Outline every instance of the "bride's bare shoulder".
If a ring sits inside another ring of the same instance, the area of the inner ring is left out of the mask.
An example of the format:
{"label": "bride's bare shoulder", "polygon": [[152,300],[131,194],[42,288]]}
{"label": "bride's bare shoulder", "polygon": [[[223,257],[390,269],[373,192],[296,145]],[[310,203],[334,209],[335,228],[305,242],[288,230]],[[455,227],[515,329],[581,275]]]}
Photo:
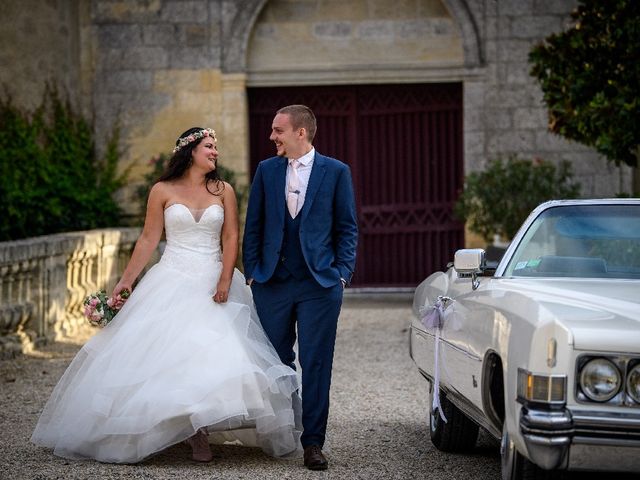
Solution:
{"label": "bride's bare shoulder", "polygon": [[163,205],[171,198],[174,190],[173,186],[170,182],[160,181],[153,185],[150,191],[149,196],[149,201],[158,202]]}

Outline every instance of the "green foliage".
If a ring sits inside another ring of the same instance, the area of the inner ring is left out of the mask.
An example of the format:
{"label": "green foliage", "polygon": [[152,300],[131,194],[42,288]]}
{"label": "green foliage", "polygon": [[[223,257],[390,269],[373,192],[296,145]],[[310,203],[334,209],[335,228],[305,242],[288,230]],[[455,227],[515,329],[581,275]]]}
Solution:
{"label": "green foliage", "polygon": [[[163,153],[152,158],[148,163],[151,168],[148,172],[143,175],[142,183],[138,185],[135,191],[135,196],[140,206],[140,218],[144,219],[146,204],[150,190],[164,171],[170,158],[169,155]],[[238,183],[237,176],[234,171],[218,164],[217,169],[221,179],[229,183],[233,188],[235,192],[238,204],[238,211],[242,212],[248,197],[248,187]]]}
{"label": "green foliage", "polygon": [[580,0],[578,8],[571,14],[575,24],[567,31],[549,36],[544,42],[533,48],[529,55],[529,60],[532,64],[531,73],[540,83],[549,112],[549,128],[552,132],[592,147],[617,164],[623,163],[632,166],[638,166],[640,134],[640,3],[636,0]]}
{"label": "green foliage", "polygon": [[459,218],[467,220],[469,229],[490,242],[495,233],[506,239],[511,239],[532,210],[546,200],[577,197],[580,191],[580,185],[572,182],[572,174],[569,162],[563,162],[557,167],[550,162],[538,159],[532,160],[523,160],[513,156],[505,161],[499,158],[491,161],[483,172],[473,172],[466,176],[464,189],[455,206],[454,211]]}
{"label": "green foliage", "polygon": [[41,106],[31,115],[18,109],[8,97],[0,101],[0,203],[4,212],[0,219],[0,241],[10,240],[58,232],[117,226],[122,212],[111,195],[124,184],[126,174],[117,175],[118,153],[118,128],[114,129],[109,139],[106,155],[100,161],[96,157],[94,140],[91,127],[83,118],[74,112],[68,103],[62,100],[56,90],[48,88]]}

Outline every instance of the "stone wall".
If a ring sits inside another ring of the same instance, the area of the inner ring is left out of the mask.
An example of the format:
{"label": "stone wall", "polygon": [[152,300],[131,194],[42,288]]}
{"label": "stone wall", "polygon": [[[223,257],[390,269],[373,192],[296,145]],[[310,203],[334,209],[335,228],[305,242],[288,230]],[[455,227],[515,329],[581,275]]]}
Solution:
{"label": "stone wall", "polygon": [[481,169],[488,159],[516,154],[526,158],[540,158],[557,162],[565,160],[571,161],[576,178],[581,183],[584,196],[611,196],[618,192],[631,192],[631,173],[628,167],[617,168],[611,165],[603,158],[587,147],[566,140],[547,131],[547,113],[537,81],[529,75],[528,53],[533,46],[552,33],[563,31],[570,25],[570,13],[578,3],[572,0],[469,0],[477,24],[482,27],[485,74],[464,83],[464,99],[465,171]]}
{"label": "stone wall", "polygon": [[23,0],[2,1],[2,15],[0,15],[0,85],[6,88],[17,104],[29,110],[35,109],[41,103],[46,81],[57,87],[67,94],[74,106],[82,106],[88,85],[85,80],[85,67],[82,63],[81,48],[82,40],[81,3],[77,0],[57,1]]}
{"label": "stone wall", "polygon": [[31,351],[35,345],[74,334],[87,323],[82,314],[82,302],[89,293],[113,287],[124,269],[140,232],[137,228],[98,230],[51,235],[16,241],[0,243],[0,359]]}

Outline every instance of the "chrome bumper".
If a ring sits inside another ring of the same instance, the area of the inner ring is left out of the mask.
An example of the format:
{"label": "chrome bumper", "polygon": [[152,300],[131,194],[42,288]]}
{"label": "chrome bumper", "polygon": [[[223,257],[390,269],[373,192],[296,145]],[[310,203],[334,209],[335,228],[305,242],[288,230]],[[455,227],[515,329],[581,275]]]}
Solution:
{"label": "chrome bumper", "polygon": [[520,416],[520,430],[525,441],[530,460],[545,469],[589,470],[630,472],[640,472],[640,412],[606,413],[566,409],[557,411],[536,410],[523,407]]}

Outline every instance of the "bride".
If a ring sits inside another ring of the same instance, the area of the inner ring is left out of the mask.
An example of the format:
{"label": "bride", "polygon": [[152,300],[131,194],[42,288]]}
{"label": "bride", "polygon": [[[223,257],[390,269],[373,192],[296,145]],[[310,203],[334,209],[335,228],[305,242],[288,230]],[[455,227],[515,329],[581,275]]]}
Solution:
{"label": "bride", "polygon": [[179,137],[167,170],[149,193],[145,225],[122,277],[113,290],[114,295],[131,288],[157,246],[164,228],[168,244],[160,261],[147,272],[115,318],[82,347],[58,383],[48,401],[31,438],[34,443],[51,448],[56,455],[74,459],[95,459],[102,462],[133,463],[184,440],[192,446],[194,461],[211,461],[210,443],[232,442],[259,447],[272,456],[283,456],[299,450],[300,423],[297,373],[282,364],[260,325],[249,289],[241,273],[234,269],[238,250],[238,214],[234,191],[229,184],[220,180],[216,168],[218,154],[214,130],[193,127]]}

